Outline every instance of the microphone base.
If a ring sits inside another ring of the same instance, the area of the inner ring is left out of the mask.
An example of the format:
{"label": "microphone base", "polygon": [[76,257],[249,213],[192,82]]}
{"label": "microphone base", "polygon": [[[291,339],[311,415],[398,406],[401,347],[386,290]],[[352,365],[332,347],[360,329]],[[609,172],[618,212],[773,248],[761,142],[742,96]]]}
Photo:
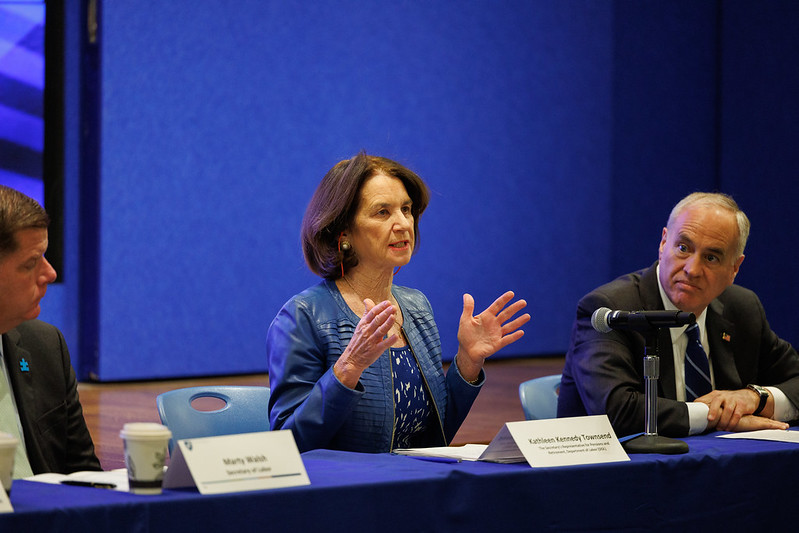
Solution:
{"label": "microphone base", "polygon": [[679,440],[661,436],[656,434],[652,435],[644,434],[622,443],[624,450],[628,453],[648,453],[671,454],[681,454],[689,452],[688,444]]}

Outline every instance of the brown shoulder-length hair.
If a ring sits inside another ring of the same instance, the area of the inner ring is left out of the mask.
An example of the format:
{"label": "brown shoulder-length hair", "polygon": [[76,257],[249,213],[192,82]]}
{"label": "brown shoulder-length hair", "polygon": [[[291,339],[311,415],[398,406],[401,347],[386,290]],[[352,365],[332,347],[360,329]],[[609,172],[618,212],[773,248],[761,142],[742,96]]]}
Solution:
{"label": "brown shoulder-length hair", "polygon": [[358,264],[357,256],[353,250],[345,252],[339,250],[339,236],[353,222],[358,206],[359,194],[363,185],[368,178],[378,174],[384,174],[401,180],[412,202],[411,212],[414,218],[415,243],[413,253],[417,251],[420,239],[419,220],[429,201],[429,192],[425,183],[417,174],[398,163],[386,158],[368,155],[362,152],[352,158],[339,162],[323,177],[309,203],[304,216],[301,229],[301,240],[305,259],[311,271],[327,279],[341,278],[342,264],[345,271]]}

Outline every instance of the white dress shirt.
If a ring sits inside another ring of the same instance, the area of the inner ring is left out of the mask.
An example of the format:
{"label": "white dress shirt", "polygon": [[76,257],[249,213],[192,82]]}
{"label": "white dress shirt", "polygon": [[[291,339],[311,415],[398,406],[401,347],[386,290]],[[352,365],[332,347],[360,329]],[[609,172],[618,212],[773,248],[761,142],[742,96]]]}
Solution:
{"label": "white dress shirt", "polygon": [[19,416],[15,398],[9,376],[8,368],[6,362],[3,349],[3,336],[0,334],[0,380],[3,380],[7,387],[13,407],[14,417],[20,438],[19,446],[26,455],[26,450],[23,431]]}

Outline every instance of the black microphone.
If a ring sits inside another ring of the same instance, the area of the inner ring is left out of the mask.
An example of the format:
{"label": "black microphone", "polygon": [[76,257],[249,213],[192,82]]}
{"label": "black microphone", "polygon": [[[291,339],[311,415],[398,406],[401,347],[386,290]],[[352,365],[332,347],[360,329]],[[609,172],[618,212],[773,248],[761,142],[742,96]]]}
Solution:
{"label": "black microphone", "polygon": [[591,319],[592,326],[597,332],[607,333],[613,330],[649,331],[653,329],[679,327],[694,324],[697,316],[690,312],[658,310],[654,311],[613,311],[605,307],[601,307],[594,312]]}

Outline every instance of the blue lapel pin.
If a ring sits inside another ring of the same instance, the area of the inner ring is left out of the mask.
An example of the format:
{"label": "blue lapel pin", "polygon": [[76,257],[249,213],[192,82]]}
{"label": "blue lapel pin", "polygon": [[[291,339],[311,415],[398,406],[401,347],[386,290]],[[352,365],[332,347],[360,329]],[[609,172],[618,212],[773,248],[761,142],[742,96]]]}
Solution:
{"label": "blue lapel pin", "polygon": [[20,370],[23,372],[29,372],[30,368],[29,367],[29,363],[23,358],[20,362]]}

